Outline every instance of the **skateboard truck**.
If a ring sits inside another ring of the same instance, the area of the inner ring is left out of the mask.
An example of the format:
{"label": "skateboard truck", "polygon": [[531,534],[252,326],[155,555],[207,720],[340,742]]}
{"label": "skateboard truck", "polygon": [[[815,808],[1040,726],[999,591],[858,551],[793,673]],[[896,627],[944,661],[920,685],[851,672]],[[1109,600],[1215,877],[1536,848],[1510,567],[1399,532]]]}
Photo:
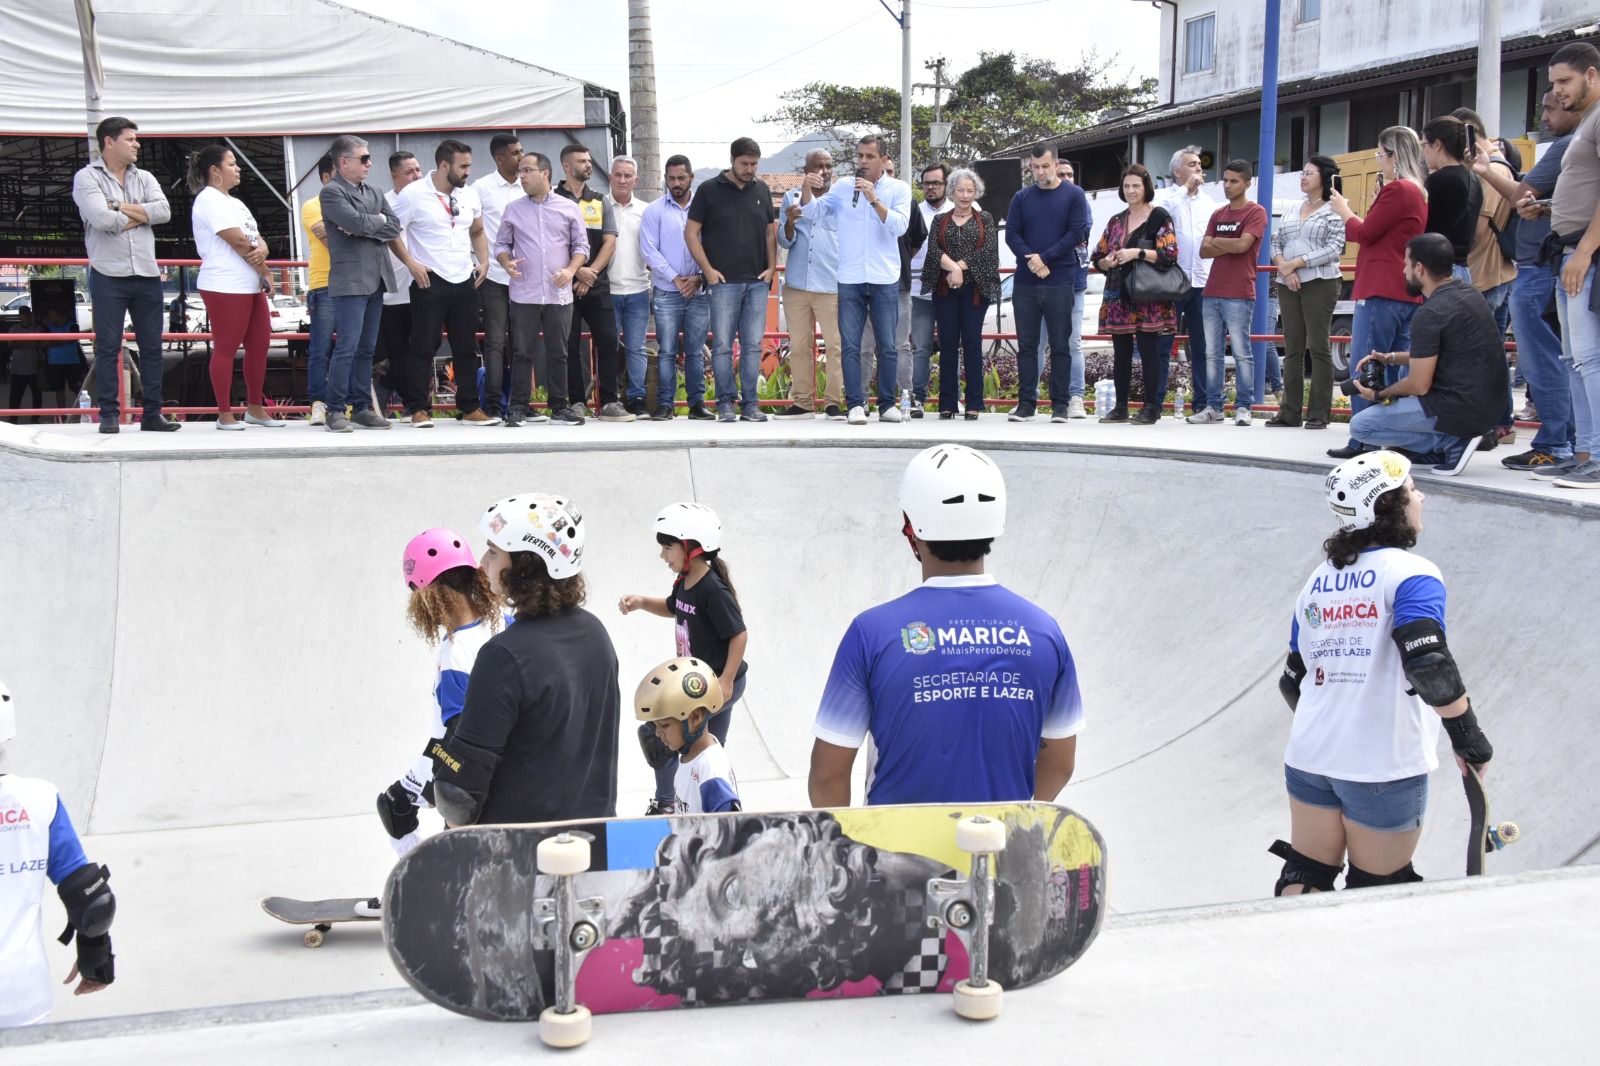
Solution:
{"label": "skateboard truck", "polygon": [[536,853],[538,873],[556,877],[556,897],[536,899],[533,903],[534,926],[541,932],[544,945],[535,940],[535,947],[547,945],[555,954],[555,1005],[545,1009],[539,1017],[541,1040],[549,1046],[561,1048],[576,1047],[586,1042],[591,1032],[591,1011],[575,1002],[576,975],[586,954],[605,941],[603,928],[604,906],[602,897],[578,899],[573,876],[587,871],[590,865],[590,841],[586,834],[564,832],[540,841]]}
{"label": "skateboard truck", "polygon": [[970,876],[965,879],[934,878],[928,881],[926,892],[932,914],[927,921],[942,933],[946,929],[955,933],[969,953],[970,978],[957,982],[954,990],[956,1013],[971,1020],[986,1020],[998,1016],[1002,1005],[1002,990],[999,984],[988,979],[990,928],[994,915],[994,858],[1006,846],[1005,824],[979,815],[961,819],[956,826],[957,847],[972,855]]}

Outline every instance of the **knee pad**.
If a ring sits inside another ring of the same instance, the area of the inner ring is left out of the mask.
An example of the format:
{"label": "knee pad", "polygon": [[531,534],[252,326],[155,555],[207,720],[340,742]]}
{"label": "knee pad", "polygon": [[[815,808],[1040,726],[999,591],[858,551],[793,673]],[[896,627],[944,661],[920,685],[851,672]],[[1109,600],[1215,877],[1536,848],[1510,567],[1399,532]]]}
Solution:
{"label": "knee pad", "polygon": [[1403,868],[1386,875],[1376,875],[1362,869],[1351,863],[1345,881],[1345,888],[1350,889],[1420,882],[1425,879],[1415,871],[1412,863],[1407,863]]}
{"label": "knee pad", "polygon": [[1310,858],[1298,852],[1287,842],[1278,839],[1268,850],[1272,854],[1285,860],[1281,874],[1275,886],[1274,895],[1281,897],[1288,886],[1295,884],[1303,885],[1307,891],[1312,890],[1330,892],[1335,890],[1337,877],[1344,869],[1343,865],[1330,865]]}

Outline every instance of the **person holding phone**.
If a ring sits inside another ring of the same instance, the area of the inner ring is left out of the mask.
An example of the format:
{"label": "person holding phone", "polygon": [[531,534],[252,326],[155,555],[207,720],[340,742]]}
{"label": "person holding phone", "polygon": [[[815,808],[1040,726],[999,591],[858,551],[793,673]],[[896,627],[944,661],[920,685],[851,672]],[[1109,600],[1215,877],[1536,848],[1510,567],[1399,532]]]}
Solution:
{"label": "person holding phone", "polygon": [[[1303,201],[1283,214],[1271,237],[1272,262],[1285,337],[1284,398],[1278,417],[1299,425],[1304,408],[1306,428],[1323,429],[1331,422],[1333,367],[1330,338],[1333,309],[1338,299],[1342,275],[1339,262],[1346,244],[1345,223],[1330,207],[1337,164],[1325,155],[1313,155],[1299,174]],[[1305,378],[1309,360],[1311,384],[1309,402],[1305,400]]]}
{"label": "person holding phone", "polygon": [[1482,188],[1476,177],[1464,164],[1469,144],[1466,124],[1451,114],[1431,121],[1422,129],[1422,152],[1430,172],[1426,182],[1428,210],[1425,232],[1439,233],[1449,239],[1455,252],[1455,278],[1471,285],[1472,279],[1468,259],[1476,235],[1483,199]]}

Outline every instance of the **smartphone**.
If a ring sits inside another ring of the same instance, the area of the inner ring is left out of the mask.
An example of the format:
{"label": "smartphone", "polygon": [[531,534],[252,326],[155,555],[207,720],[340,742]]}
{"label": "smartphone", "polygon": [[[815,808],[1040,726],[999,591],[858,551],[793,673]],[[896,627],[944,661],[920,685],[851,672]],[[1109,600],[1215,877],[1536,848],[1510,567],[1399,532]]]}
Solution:
{"label": "smartphone", "polygon": [[1553,205],[1553,200],[1549,198],[1543,198],[1530,201],[1531,206],[1550,207]]}
{"label": "smartphone", "polygon": [[1475,158],[1477,154],[1477,144],[1478,134],[1475,126],[1471,123],[1465,123],[1466,147],[1465,158],[1470,159]]}
{"label": "smartphone", "polygon": [[1332,188],[1342,194],[1342,186],[1341,175],[1336,173],[1331,176],[1331,182]]}

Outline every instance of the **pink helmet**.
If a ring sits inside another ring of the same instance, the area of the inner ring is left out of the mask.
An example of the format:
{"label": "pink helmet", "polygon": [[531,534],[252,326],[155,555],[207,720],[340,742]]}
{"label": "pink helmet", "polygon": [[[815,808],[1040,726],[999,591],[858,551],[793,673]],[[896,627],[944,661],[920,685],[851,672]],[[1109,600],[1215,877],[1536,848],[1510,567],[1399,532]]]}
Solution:
{"label": "pink helmet", "polygon": [[423,532],[412,539],[405,548],[403,559],[403,574],[408,588],[415,590],[428,586],[444,571],[460,566],[476,567],[477,563],[465,539],[459,534],[447,528],[437,528]]}

